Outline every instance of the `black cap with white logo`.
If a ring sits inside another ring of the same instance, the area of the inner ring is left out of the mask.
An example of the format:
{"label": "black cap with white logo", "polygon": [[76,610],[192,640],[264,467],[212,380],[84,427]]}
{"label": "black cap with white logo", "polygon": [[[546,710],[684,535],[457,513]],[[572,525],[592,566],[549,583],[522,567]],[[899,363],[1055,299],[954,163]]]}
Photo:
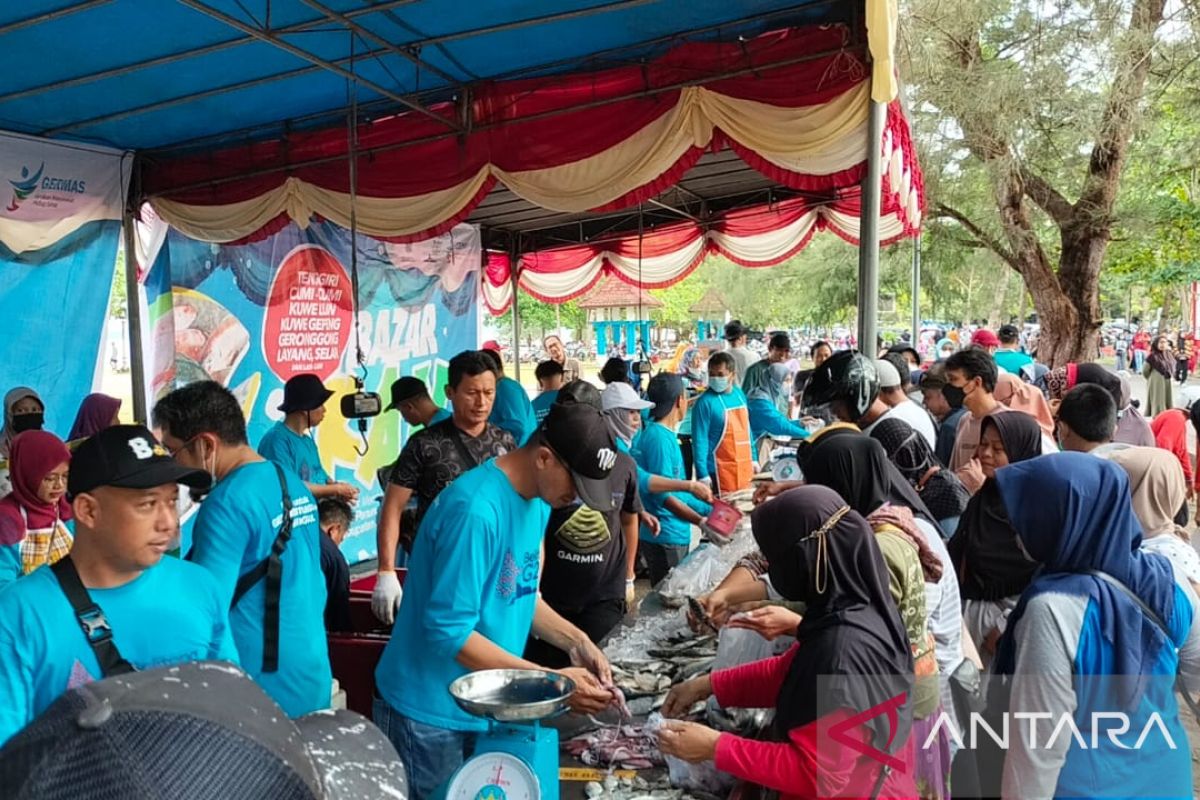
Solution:
{"label": "black cap with white logo", "polygon": [[613,491],[608,479],[617,460],[617,451],[612,435],[602,413],[590,405],[575,403],[566,404],[554,403],[542,424],[542,430],[546,443],[566,464],[574,479],[577,494],[583,503],[596,511],[607,512],[613,508]]}
{"label": "black cap with white logo", "polygon": [[72,497],[104,486],[143,489],[178,483],[197,489],[206,488],[212,480],[205,471],[185,467],[177,463],[146,427],[138,425],[119,425],[105,429],[86,440],[73,452],[68,479],[68,495]]}

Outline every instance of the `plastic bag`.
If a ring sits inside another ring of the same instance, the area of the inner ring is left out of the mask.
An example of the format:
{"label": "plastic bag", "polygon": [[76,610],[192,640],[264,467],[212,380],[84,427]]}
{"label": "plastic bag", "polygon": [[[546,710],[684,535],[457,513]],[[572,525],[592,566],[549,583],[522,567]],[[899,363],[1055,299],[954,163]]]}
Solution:
{"label": "plastic bag", "polygon": [[695,597],[709,592],[728,572],[722,570],[721,548],[705,543],[694,550],[672,570],[659,588],[659,592],[668,605],[680,607],[688,597]]}
{"label": "plastic bag", "polygon": [[[721,796],[725,796],[732,788],[735,782],[735,777],[718,770],[712,760],[692,764],[670,755],[664,754],[668,769],[670,782],[673,787]],[[648,717],[644,731],[657,737],[658,733],[666,720],[656,711]]]}

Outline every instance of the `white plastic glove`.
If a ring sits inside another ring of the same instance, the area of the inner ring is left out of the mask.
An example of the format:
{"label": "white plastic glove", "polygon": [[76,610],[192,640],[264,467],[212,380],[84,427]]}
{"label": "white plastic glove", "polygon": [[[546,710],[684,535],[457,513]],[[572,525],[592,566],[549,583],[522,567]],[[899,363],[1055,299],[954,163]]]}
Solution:
{"label": "white plastic glove", "polygon": [[376,583],[372,595],[371,605],[373,614],[382,622],[389,625],[394,623],[396,614],[402,599],[402,589],[396,573],[392,571],[378,572]]}

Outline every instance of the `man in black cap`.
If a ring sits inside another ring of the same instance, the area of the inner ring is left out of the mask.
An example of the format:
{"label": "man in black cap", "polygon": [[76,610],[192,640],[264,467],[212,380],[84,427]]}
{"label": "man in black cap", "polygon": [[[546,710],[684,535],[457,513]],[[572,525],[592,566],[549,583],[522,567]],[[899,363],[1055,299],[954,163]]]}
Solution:
{"label": "man in black cap", "polygon": [[461,711],[445,687],[467,671],[498,668],[535,669],[539,666],[520,657],[530,632],[561,650],[573,653],[584,667],[560,670],[576,682],[576,690],[569,702],[576,711],[599,712],[611,702],[611,670],[601,651],[576,627],[562,619],[538,594],[542,539],[552,508],[572,505],[578,497],[589,506],[605,513],[614,506],[609,477],[617,459],[617,451],[600,411],[582,404],[556,404],[525,446],[467,472],[439,495],[421,524],[410,563],[405,598],[375,674],[378,693],[373,718],[394,743],[408,771],[413,798],[425,800],[454,773],[474,747],[475,735],[487,729],[487,721]]}
{"label": "man in black cap", "polygon": [[145,427],[126,425],[109,428],[82,442],[73,455],[68,484],[76,528],[73,549],[68,556],[9,585],[0,596],[0,743],[10,738],[69,689],[112,674],[202,659],[238,660],[228,623],[227,607],[212,576],[200,566],[162,555],[174,547],[180,525],[176,505],[179,484],[202,489],[210,482],[206,473],[178,465]]}
{"label": "man in black cap", "polygon": [[746,346],[750,330],[739,321],[735,319],[726,324],[724,330],[724,337],[727,343],[727,352],[734,358],[735,366],[734,385],[741,387],[749,369],[759,358]]}
{"label": "man in black cap", "polygon": [[323,467],[312,431],[325,417],[325,404],[334,393],[325,387],[317,375],[308,373],[291,377],[284,386],[284,400],[277,409],[285,413],[285,418],[276,424],[262,437],[258,449],[259,454],[299,475],[316,499],[331,498],[342,499],[352,504],[356,501],[358,492],[351,484],[334,482]]}
{"label": "man in black cap", "polygon": [[435,405],[424,382],[413,376],[403,376],[391,384],[391,401],[384,411],[398,410],[406,423],[414,428],[422,427],[427,428],[451,417],[451,412]]}
{"label": "man in black cap", "polygon": [[463,473],[495,457],[516,449],[516,443],[510,434],[489,422],[496,394],[497,378],[490,361],[478,351],[464,351],[449,360],[446,393],[454,412],[452,417],[418,432],[408,439],[393,467],[377,522],[378,572],[372,599],[372,610],[376,617],[388,625],[392,622],[403,594],[395,570],[397,548],[403,541],[406,551],[411,550],[415,530],[401,530],[401,516],[414,493],[418,499],[416,526],[440,492]]}

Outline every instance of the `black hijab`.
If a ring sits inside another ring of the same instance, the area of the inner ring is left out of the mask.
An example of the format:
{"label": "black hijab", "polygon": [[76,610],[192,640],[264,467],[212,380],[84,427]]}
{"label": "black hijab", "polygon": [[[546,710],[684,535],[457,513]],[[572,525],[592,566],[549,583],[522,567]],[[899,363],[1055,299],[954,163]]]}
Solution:
{"label": "black hijab", "polygon": [[1079,363],[1076,369],[1076,385],[1087,383],[1099,385],[1111,394],[1118,410],[1122,410],[1128,403],[1124,402],[1122,385],[1119,377],[1101,365],[1093,363]]}
{"label": "black hijab", "polygon": [[991,426],[996,428],[1010,463],[1016,463],[1042,455],[1042,430],[1035,417],[1025,413],[1009,411],[986,416],[981,423],[980,436]]}
{"label": "black hijab", "polygon": [[903,420],[888,417],[879,422],[870,430],[870,436],[882,445],[888,457],[908,483],[914,488],[931,513],[938,520],[959,517],[965,508],[970,496],[966,488],[955,474],[943,468],[925,438]]}
{"label": "black hijab", "polygon": [[[960,520],[958,531],[947,546],[959,578],[961,597],[966,600],[994,601],[1019,594],[1029,586],[1038,565],[1026,557],[1017,543],[1017,535],[1011,524],[994,478],[989,478],[971,499]],[[990,425],[995,426],[1003,443],[1010,465],[1041,455],[1041,428],[1033,417],[1023,413],[1010,411],[984,417],[980,433]]]}
{"label": "black hijab", "polygon": [[[756,509],[751,516],[753,534],[769,564],[771,583],[785,598],[806,603],[806,612],[796,634],[801,641],[776,701],[776,733],[782,738],[793,730],[840,708],[860,713],[912,690],[913,664],[908,638],[889,591],[887,567],[870,526],[832,490],[817,486],[803,486],[787,491]],[[884,713],[865,723],[872,731],[872,746],[894,753],[906,743],[911,725],[911,705],[907,700],[899,708],[895,730]]]}
{"label": "black hijab", "polygon": [[909,508],[915,516],[921,517],[936,527],[937,521],[915,490],[888,458],[881,443],[857,430],[846,428],[830,430],[827,434],[820,434],[811,445],[802,448],[797,457],[806,482],[829,487],[839,494],[854,510],[866,517],[887,503]]}

